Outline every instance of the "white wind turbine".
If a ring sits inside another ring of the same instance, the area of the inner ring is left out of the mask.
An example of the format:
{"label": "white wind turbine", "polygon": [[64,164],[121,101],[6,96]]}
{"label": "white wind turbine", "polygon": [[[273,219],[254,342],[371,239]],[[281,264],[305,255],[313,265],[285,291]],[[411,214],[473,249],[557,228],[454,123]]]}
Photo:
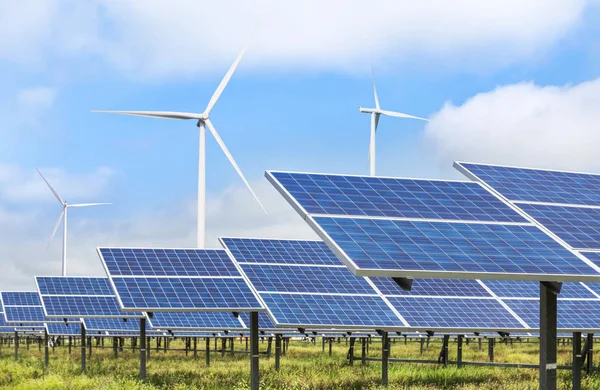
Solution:
{"label": "white wind turbine", "polygon": [[163,111],[119,111],[93,110],[93,112],[98,112],[149,117],[168,119],[189,120],[197,120],[197,126],[199,129],[199,156],[198,179],[198,209],[197,232],[197,246],[204,249],[205,237],[205,204],[206,190],[205,185],[206,163],[205,159],[206,153],[205,145],[206,126],[244,183],[266,214],[266,210],[253,190],[210,120],[209,115],[228,83],[241,60],[249,44],[253,34],[252,35],[225,75],[218,86],[205,109],[202,113],[175,112]]}
{"label": "white wind turbine", "polygon": [[380,106],[375,84],[373,68],[372,70],[372,74],[374,97],[376,108],[364,108],[359,106],[359,111],[363,113],[371,113],[371,127],[369,151],[369,161],[370,175],[375,177],[376,147],[376,132],[380,115],[421,120],[428,121],[428,119],[397,112],[385,110],[381,110]]}
{"label": "white wind turbine", "polygon": [[67,212],[68,208],[88,207],[92,206],[107,205],[111,203],[90,203],[70,204],[69,205],[67,201],[63,200],[57,192],[39,170],[37,171],[51,191],[62,206],[62,210],[60,214],[47,247],[47,249],[49,248],[57,231],[62,220],[63,222],[63,236],[62,259],[62,276],[66,276],[66,268],[67,264],[66,260],[67,252]]}

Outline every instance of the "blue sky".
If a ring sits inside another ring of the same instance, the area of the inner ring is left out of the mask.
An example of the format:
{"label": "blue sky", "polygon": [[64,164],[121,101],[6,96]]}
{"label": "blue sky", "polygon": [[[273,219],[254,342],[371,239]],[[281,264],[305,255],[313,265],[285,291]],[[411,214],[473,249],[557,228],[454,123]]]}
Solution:
{"label": "blue sky", "polygon": [[34,171],[42,168],[64,197],[74,202],[103,201],[115,203],[102,209],[76,210],[70,217],[70,274],[102,274],[93,248],[99,245],[193,246],[195,242],[195,208],[197,165],[197,130],[193,123],[93,114],[91,109],[121,109],[201,111],[259,18],[261,24],[238,70],[211,114],[213,123],[270,212],[264,216],[212,138],[208,136],[208,243],[215,246],[217,235],[312,237],[312,233],[262,178],[265,170],[272,169],[366,174],[370,116],[358,112],[358,106],[374,106],[369,66],[373,65],[382,108],[430,118],[430,123],[383,117],[378,128],[377,163],[379,175],[460,179],[451,162],[460,159],[509,164],[600,171],[597,149],[600,119],[600,29],[595,22],[600,14],[598,1],[457,1],[451,6],[442,1],[411,2],[375,1],[368,10],[361,2],[313,1],[281,3],[263,0],[250,7],[245,2],[227,1],[216,4],[180,0],[167,3],[150,1],[143,7],[135,2],[30,0],[0,5],[0,112],[5,119],[0,164],[0,216],[3,233],[0,243],[7,271],[0,281],[9,288],[32,287],[32,275],[57,274],[60,268],[59,237],[49,251],[44,250],[60,208]]}

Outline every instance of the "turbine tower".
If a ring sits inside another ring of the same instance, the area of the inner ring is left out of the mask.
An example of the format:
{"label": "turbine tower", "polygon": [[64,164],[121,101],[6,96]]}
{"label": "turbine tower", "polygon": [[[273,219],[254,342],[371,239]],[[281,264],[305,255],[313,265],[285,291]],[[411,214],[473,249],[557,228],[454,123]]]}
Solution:
{"label": "turbine tower", "polygon": [[161,111],[119,111],[93,110],[93,112],[98,112],[169,119],[186,120],[196,120],[199,131],[199,152],[198,175],[198,209],[197,232],[197,246],[204,249],[205,243],[205,207],[206,189],[205,185],[206,169],[206,139],[206,129],[207,127],[225,155],[257,202],[266,213],[266,209],[263,206],[231,154],[209,118],[210,113],[224,90],[241,60],[252,38],[253,32],[250,38],[237,57],[217,87],[204,111],[200,113],[177,112]]}
{"label": "turbine tower", "polygon": [[62,256],[62,276],[66,276],[66,269],[67,263],[66,259],[67,253],[67,214],[68,208],[90,207],[91,206],[107,205],[111,203],[90,203],[70,204],[69,205],[67,201],[63,200],[57,192],[39,170],[37,171],[44,181],[61,205],[62,209],[56,224],[49,242],[46,249],[47,250],[50,246],[62,220],[63,222],[63,233]]}
{"label": "turbine tower", "polygon": [[376,158],[375,154],[376,148],[376,132],[380,115],[403,118],[415,119],[419,120],[428,121],[428,119],[393,111],[383,110],[380,107],[379,101],[376,88],[373,68],[372,71],[372,76],[374,96],[375,104],[375,108],[364,108],[359,106],[359,111],[363,113],[371,113],[371,126],[369,150],[369,163],[370,175],[375,177],[376,167]]}

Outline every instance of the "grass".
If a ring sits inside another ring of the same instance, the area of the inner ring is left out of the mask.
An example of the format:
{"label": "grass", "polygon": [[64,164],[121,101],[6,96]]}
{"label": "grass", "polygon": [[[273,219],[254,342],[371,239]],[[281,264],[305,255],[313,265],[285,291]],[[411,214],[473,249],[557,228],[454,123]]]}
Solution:
{"label": "grass", "polygon": [[[66,347],[60,347],[50,354],[50,367],[43,369],[43,352],[33,345],[27,351],[24,345],[20,347],[20,360],[14,361],[12,348],[4,346],[0,352],[0,389],[144,389],[203,389],[232,390],[249,388],[249,362],[246,355],[227,356],[211,353],[211,367],[206,368],[203,352],[194,358],[192,352],[187,357],[183,351],[159,352],[152,350],[147,379],[143,382],[139,380],[139,351],[124,350],[116,360],[112,355],[112,349],[94,349],[88,363],[87,375],[80,374],[80,349],[75,347],[70,357]],[[261,389],[380,389],[381,367],[380,362],[369,362],[364,366],[358,361],[351,367],[346,360],[347,347],[345,341],[333,344],[333,356],[329,357],[327,345],[324,354],[319,339],[316,345],[293,340],[286,356],[282,357],[280,373],[275,371],[273,358],[261,357]],[[521,390],[538,388],[538,369],[525,369],[469,366],[459,369],[455,366],[442,367],[430,364],[389,363],[389,389]],[[535,343],[516,343],[512,346],[498,343],[495,348],[495,362],[537,363],[539,345]],[[399,340],[391,346],[392,358],[437,359],[442,343],[434,339],[421,357],[419,342],[405,344]],[[487,345],[485,341],[480,352],[476,341],[463,346],[463,360],[468,361],[487,361]],[[583,374],[583,389],[600,389],[600,374],[588,376]],[[559,346],[558,364],[570,364],[571,346]],[[571,373],[567,370],[559,370],[559,389],[571,388]],[[369,357],[380,357],[382,353],[377,339],[369,347]],[[456,359],[456,345],[450,341],[450,360]],[[182,341],[174,341],[171,347],[183,348]],[[236,349],[245,349],[245,345],[236,340]],[[355,355],[360,356],[360,345],[357,341]],[[267,342],[261,343],[261,350],[266,350]],[[199,348],[205,344],[199,341]],[[108,340],[107,346],[113,344]]]}

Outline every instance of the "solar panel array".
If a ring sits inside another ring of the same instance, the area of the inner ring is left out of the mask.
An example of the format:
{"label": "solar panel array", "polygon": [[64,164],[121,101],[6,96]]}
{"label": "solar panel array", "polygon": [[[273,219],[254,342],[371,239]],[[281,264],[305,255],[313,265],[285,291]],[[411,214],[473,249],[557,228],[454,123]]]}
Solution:
{"label": "solar panel array", "polygon": [[600,250],[600,181],[600,175],[558,171],[456,162],[455,167],[464,174],[474,180],[480,181],[491,188],[514,204],[539,224],[543,226],[560,238],[574,250]]}
{"label": "solar panel array", "polygon": [[93,332],[96,331],[107,331],[130,332],[140,332],[140,325],[139,320],[133,318],[129,319],[121,318],[82,318],[82,321],[87,331]]}
{"label": "solar panel array", "polygon": [[148,319],[150,328],[176,331],[174,330],[190,330],[239,331],[248,329],[242,322],[231,313],[225,312],[155,312],[152,318]]}
{"label": "solar panel array", "polygon": [[84,317],[89,318],[93,317],[106,318],[142,317],[142,312],[126,313],[122,311],[112,289],[108,278],[96,277],[35,277],[45,314],[49,317],[60,318],[72,316],[80,318]]}
{"label": "solar panel array", "polygon": [[[27,292],[1,292],[2,304],[3,304],[5,320],[8,322],[23,323],[36,323],[59,322],[63,322],[62,320],[54,319],[46,317],[40,298],[36,291]],[[72,318],[68,318],[68,322],[79,322],[79,319]]]}
{"label": "solar panel array", "polygon": [[98,252],[108,275],[115,289],[121,308],[125,311],[139,311],[148,312],[171,311],[179,312],[184,311],[263,311],[262,307],[231,261],[223,250],[179,249],[99,248]]}
{"label": "solar panel array", "polygon": [[55,336],[64,336],[81,335],[81,323],[71,323],[67,324],[63,323],[46,323],[45,325],[48,335]]}
{"label": "solar panel array", "polygon": [[[389,278],[367,278],[355,276],[337,260],[329,248],[322,241],[304,241],[232,238],[220,238],[221,242],[238,264],[243,274],[265,304],[269,314],[276,326],[309,328],[313,327],[347,329],[407,329],[411,328],[423,330],[461,329],[526,330],[525,326],[496,299],[475,281],[415,280],[413,291],[409,293],[403,291]],[[454,292],[458,287],[462,291]],[[471,288],[469,295],[466,288]]]}
{"label": "solar panel array", "polygon": [[495,196],[482,185],[475,182],[402,179],[336,175],[279,172],[267,171],[266,177],[302,216],[332,250],[356,275],[418,278],[423,277],[582,281],[600,281],[600,273],[549,236],[519,213],[508,203]]}

